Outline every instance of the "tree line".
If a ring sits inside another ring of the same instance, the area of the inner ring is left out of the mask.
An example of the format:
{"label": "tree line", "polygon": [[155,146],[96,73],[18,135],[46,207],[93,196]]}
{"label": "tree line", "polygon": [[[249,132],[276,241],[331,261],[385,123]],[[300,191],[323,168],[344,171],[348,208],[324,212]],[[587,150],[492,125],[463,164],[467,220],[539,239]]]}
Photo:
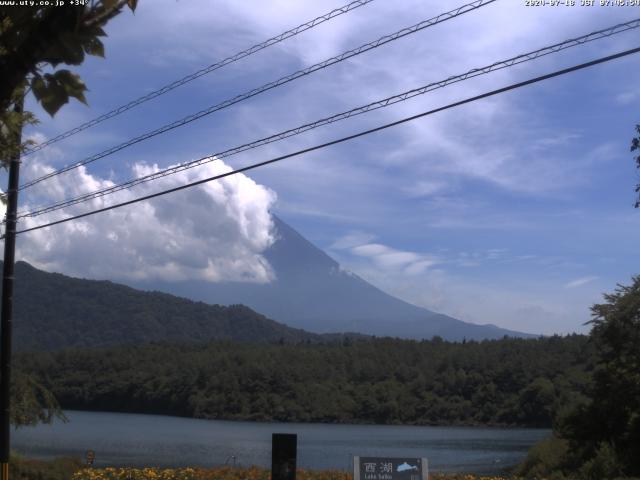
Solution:
{"label": "tree line", "polygon": [[436,338],[430,341],[415,341],[385,338],[347,340],[337,344],[263,344],[220,342],[201,344],[157,344],[21,354],[14,362],[52,391],[63,408],[162,414],[214,419],[296,422],[333,422],[434,425],[499,425],[550,427],[557,412],[584,395],[592,365],[593,348],[584,335],[532,339],[505,338],[493,341],[453,343]]}

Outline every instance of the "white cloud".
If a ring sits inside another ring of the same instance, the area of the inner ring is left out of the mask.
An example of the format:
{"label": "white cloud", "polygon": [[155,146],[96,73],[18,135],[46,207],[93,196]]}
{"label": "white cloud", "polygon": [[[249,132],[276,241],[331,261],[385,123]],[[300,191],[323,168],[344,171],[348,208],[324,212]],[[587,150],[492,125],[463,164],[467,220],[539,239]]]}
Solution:
{"label": "white cloud", "polygon": [[634,103],[640,99],[640,90],[628,90],[630,91],[623,92],[615,96],[615,100],[618,104],[623,105],[629,105]]}
{"label": "white cloud", "polygon": [[524,284],[512,279],[494,278],[486,273],[480,277],[476,275],[472,277],[451,272],[446,261],[435,268],[429,268],[413,276],[404,271],[396,271],[381,267],[372,262],[364,263],[355,260],[345,259],[347,266],[361,277],[387,292],[413,304],[469,322],[479,324],[491,323],[509,329],[538,334],[546,334],[578,332],[587,332],[584,324],[589,318],[588,306],[598,298],[589,292],[571,292],[571,298],[567,298],[568,291],[549,291],[545,289],[546,285]]}
{"label": "white cloud", "polygon": [[405,272],[410,275],[416,275],[424,273],[425,271],[429,269],[433,266],[439,263],[436,259],[426,259],[422,260],[415,261],[409,265],[405,268]]}
{"label": "white cloud", "polygon": [[586,277],[581,277],[576,279],[569,282],[564,285],[565,288],[575,288],[589,283],[594,281],[599,278],[596,276],[584,276]]}
{"label": "white cloud", "polygon": [[411,197],[424,197],[431,196],[435,194],[440,193],[448,188],[447,182],[440,180],[441,181],[427,180],[419,180],[411,185],[404,187],[404,191]]}
{"label": "white cloud", "polygon": [[[20,235],[18,241],[17,257],[45,270],[95,278],[124,279],[166,279],[173,280],[196,279],[208,281],[237,280],[256,282],[268,282],[274,274],[261,253],[274,242],[272,220],[269,211],[276,199],[275,193],[244,175],[239,174],[151,200]],[[230,171],[230,167],[218,159],[196,169],[187,170],[138,187],[133,191],[125,191],[46,216],[24,219],[20,226],[26,228],[191,182],[198,179]],[[37,184],[37,202],[50,203],[114,184],[87,173],[85,167]],[[32,158],[25,165],[26,177],[34,177],[52,169]],[[136,177],[159,170],[157,165],[134,164],[133,170]],[[35,197],[29,198],[27,189],[27,210],[34,205]]]}
{"label": "white cloud", "polygon": [[360,246],[368,243],[375,239],[375,236],[371,234],[365,232],[355,231],[343,236],[335,241],[328,249],[348,249],[354,247]]}
{"label": "white cloud", "polygon": [[[290,127],[408,89],[599,28],[623,18],[626,10],[582,9],[527,9],[519,2],[498,2],[389,44],[233,107],[229,112],[245,109],[231,121],[234,134],[247,132],[251,139],[280,129],[274,125]],[[493,187],[533,195],[566,193],[567,187],[576,184],[576,170],[567,167],[558,146],[543,139],[580,135],[579,127],[551,128],[542,112],[518,106],[518,99],[527,93],[506,95],[476,103],[405,126],[391,133],[379,153],[361,144],[362,158],[379,165],[395,161],[397,187],[411,196],[422,197],[442,193],[462,179],[483,180]],[[268,3],[223,1],[213,10],[204,2],[192,1],[176,10],[172,2],[160,1],[152,6],[141,5],[135,17],[126,14],[116,20],[118,29],[109,39],[114,50],[129,49],[133,38],[145,62],[150,57],[149,50],[162,50],[168,64],[187,69],[186,51],[203,66],[215,56],[217,60],[344,4],[338,0],[320,4],[277,0]],[[311,64],[462,4],[454,0],[432,4],[413,0],[399,5],[392,2],[373,2],[202,79],[188,88],[197,92],[196,85],[211,85],[223,78],[239,78],[248,83],[234,82],[215,92],[219,100],[277,78],[301,66]],[[299,211],[337,211],[329,199],[320,207],[313,191],[330,182],[335,204],[349,206],[340,210],[344,217],[359,216],[346,214],[363,203],[378,203],[372,188],[365,195],[351,196],[353,178],[365,169],[355,164],[343,169],[349,181],[337,186],[332,177],[337,164],[351,162],[351,157],[340,152],[324,160],[325,167],[292,182],[281,172],[300,173],[291,160],[274,174],[264,176],[283,199],[284,208],[294,204]],[[445,103],[548,70],[574,56],[584,57],[584,46],[536,61],[471,80],[355,120],[351,125],[377,123]],[[300,146],[308,146],[323,135],[310,133]],[[591,52],[603,49],[596,41],[588,46]],[[212,105],[211,90],[206,89],[206,103]],[[376,183],[376,175],[368,175],[367,180]],[[532,154],[523,153],[523,144]]]}
{"label": "white cloud", "polygon": [[394,271],[411,276],[420,274],[441,262],[436,256],[408,251],[403,251],[378,243],[369,243],[373,236],[362,232],[355,232],[342,237],[335,241],[330,248],[340,254],[340,251],[345,251],[354,256],[362,258],[373,263],[376,267],[389,272]]}
{"label": "white cloud", "polygon": [[[379,242],[373,244],[367,239],[372,237],[363,232],[347,235],[335,241],[332,253],[346,268],[385,291],[408,302],[467,321],[480,324],[491,323],[515,330],[539,334],[567,333],[586,330],[583,324],[589,317],[588,306],[597,298],[592,291],[559,291],[550,279],[557,274],[557,258],[513,252],[506,248],[493,248],[471,251],[457,251],[453,249],[439,249],[433,254],[399,250]],[[522,269],[532,274],[531,278],[518,276],[514,277],[509,273],[515,268]],[[553,268],[544,270],[545,264],[554,261]],[[540,274],[546,275],[546,282],[536,280]],[[355,245],[359,239],[363,240],[360,245]]]}

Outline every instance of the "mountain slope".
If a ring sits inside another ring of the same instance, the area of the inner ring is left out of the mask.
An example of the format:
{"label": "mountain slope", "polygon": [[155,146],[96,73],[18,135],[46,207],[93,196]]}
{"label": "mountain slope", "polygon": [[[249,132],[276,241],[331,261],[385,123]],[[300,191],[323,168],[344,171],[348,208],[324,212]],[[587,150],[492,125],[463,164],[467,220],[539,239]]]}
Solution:
{"label": "mountain slope", "polygon": [[69,347],[86,347],[155,342],[198,342],[216,339],[263,342],[284,340],[290,342],[332,340],[283,325],[261,315],[242,305],[225,306],[204,304],[158,292],[143,292],[107,281],[84,280],[41,271],[24,262],[17,262],[14,298],[14,345],[17,350],[51,350]]}
{"label": "mountain slope", "polygon": [[368,283],[356,275],[343,270],[338,263],[308,241],[286,223],[274,216],[278,237],[277,241],[264,254],[275,272],[278,279],[268,284],[257,284],[234,282],[212,283],[193,281],[171,283],[163,282],[140,282],[132,284],[138,288],[158,290],[209,303],[232,304],[243,304],[288,325],[316,332],[346,331],[420,339],[437,335],[449,340],[501,338],[506,335],[524,337],[529,335],[500,328],[493,325],[478,325],[465,322],[415,306],[389,295]]}

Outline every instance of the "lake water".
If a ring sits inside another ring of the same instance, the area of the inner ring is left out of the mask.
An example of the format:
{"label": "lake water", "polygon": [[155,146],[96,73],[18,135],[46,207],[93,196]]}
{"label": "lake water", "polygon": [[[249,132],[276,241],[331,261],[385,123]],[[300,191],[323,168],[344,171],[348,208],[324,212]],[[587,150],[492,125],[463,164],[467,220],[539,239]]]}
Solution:
{"label": "lake water", "polygon": [[429,459],[430,470],[487,473],[497,473],[523,460],[530,445],[551,434],[549,430],[537,429],[516,429],[361,425],[293,424],[214,421],[165,416],[92,412],[66,411],[70,422],[21,428],[12,432],[12,448],[26,456],[45,459],[60,456],[84,457],[87,449],[95,451],[95,465],[176,467],[181,466],[212,466],[234,462],[230,457],[235,456],[237,464],[244,466],[255,465],[269,467],[271,458],[271,433],[296,433],[298,437],[298,466],[302,468],[351,470],[352,456],[425,457]]}

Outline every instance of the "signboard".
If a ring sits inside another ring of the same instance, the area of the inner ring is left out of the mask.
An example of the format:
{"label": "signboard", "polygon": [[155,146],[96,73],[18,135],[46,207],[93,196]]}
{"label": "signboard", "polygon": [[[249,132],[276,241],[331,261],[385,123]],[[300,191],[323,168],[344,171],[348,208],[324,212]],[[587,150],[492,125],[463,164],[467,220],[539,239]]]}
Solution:
{"label": "signboard", "polygon": [[355,456],[353,465],[354,467],[354,480],[428,480],[428,463],[426,458],[385,457],[361,457]]}

